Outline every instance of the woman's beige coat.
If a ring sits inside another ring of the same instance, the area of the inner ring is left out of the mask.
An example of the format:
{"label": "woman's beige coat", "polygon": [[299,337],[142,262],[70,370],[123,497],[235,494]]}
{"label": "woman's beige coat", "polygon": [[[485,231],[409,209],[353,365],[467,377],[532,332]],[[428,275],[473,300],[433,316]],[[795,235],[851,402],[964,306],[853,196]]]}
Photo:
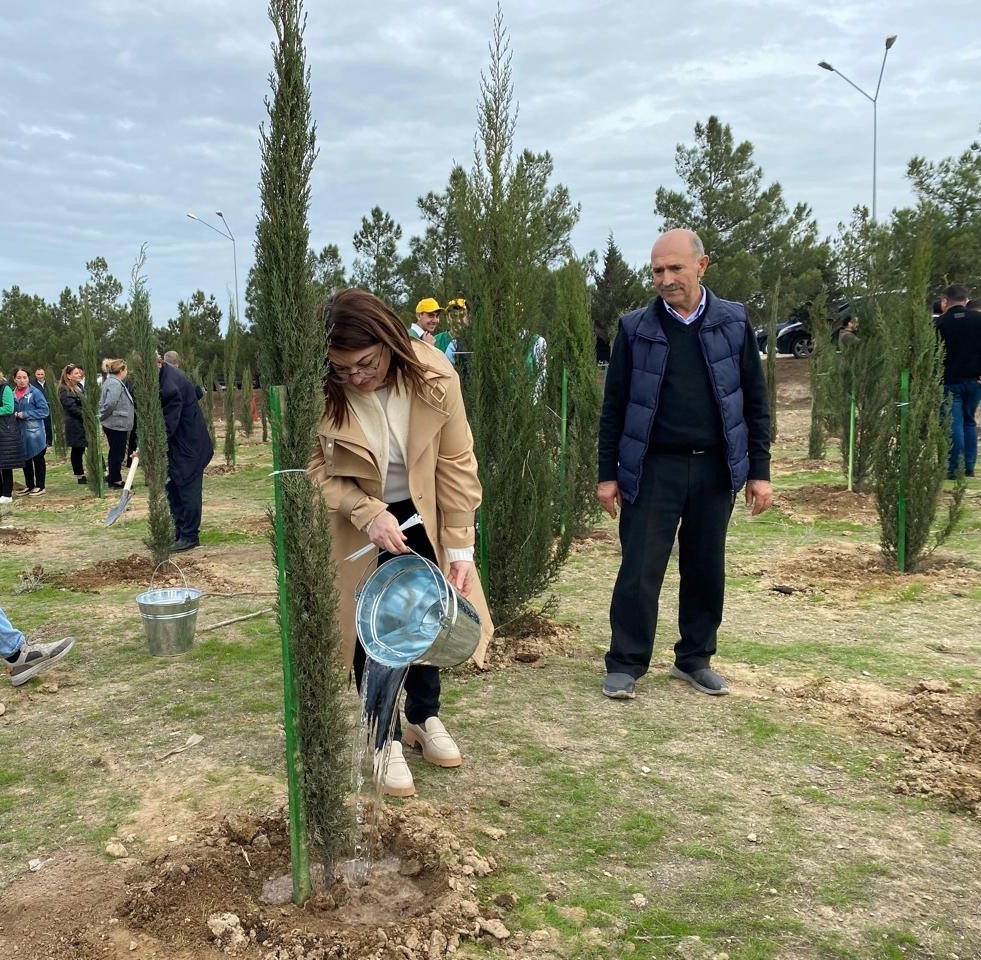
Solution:
{"label": "woman's beige coat", "polygon": [[[439,350],[417,339],[411,343],[419,360],[433,370],[425,375],[426,385],[422,395],[412,392],[410,402],[408,449],[405,456],[410,492],[444,574],[450,569],[443,550],[475,545],[475,512],[482,498],[471,434],[455,369]],[[347,561],[343,558],[370,542],[362,529],[388,506],[382,498],[382,482],[379,464],[357,419],[351,414],[343,426],[336,426],[325,413],[319,425],[316,448],[308,468],[309,475],[319,484],[330,513],[339,597],[339,621],[342,632],[344,663],[350,670],[356,641],[354,589],[370,558]],[[494,628],[479,579],[475,580],[469,599],[480,614],[482,625],[481,641],[472,658],[481,666]]]}

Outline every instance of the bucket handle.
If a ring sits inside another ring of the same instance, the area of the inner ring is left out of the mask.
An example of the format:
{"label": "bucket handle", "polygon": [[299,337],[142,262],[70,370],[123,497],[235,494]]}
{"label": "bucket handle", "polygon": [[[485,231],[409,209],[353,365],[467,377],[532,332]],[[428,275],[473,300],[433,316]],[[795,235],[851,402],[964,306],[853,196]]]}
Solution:
{"label": "bucket handle", "polygon": [[[446,616],[449,609],[449,595],[450,585],[437,565],[409,547],[408,553],[413,554],[423,561],[428,571],[436,584],[442,609],[442,617]],[[356,597],[360,594],[366,583],[373,565],[377,560],[377,553],[365,567],[356,585],[354,593]],[[392,556],[403,556],[406,554],[396,554]],[[443,583],[439,582],[442,576]],[[441,577],[436,577],[438,572]]]}
{"label": "bucket handle", "polygon": [[184,587],[188,589],[188,584],[186,576],[183,571],[176,562],[169,558],[156,565],[152,573],[150,583],[148,590],[152,590],[155,576],[160,567],[164,565],[169,564],[175,567],[183,579]]}

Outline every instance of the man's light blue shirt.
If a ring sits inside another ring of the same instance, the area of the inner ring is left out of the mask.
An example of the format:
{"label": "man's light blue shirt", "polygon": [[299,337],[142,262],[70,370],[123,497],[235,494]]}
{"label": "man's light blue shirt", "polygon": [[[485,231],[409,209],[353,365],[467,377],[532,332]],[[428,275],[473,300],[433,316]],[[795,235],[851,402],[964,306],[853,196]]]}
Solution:
{"label": "man's light blue shirt", "polygon": [[685,325],[689,325],[696,321],[701,316],[705,309],[706,303],[706,289],[700,285],[701,293],[701,297],[700,302],[696,309],[686,318],[681,315],[662,298],[665,308],[670,315]]}

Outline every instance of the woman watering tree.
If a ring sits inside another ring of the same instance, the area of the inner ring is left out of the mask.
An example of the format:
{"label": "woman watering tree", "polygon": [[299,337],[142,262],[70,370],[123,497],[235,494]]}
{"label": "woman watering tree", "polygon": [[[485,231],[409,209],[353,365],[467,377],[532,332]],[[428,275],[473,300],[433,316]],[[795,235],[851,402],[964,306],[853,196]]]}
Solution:
{"label": "woman watering tree", "polygon": [[[474,515],[482,497],[472,439],[456,372],[440,351],[419,340],[411,340],[399,317],[382,301],[361,289],[346,289],[333,296],[326,315],[328,345],[324,411],[309,472],[322,490],[331,518],[346,666],[353,666],[360,691],[366,657],[355,635],[354,590],[365,562],[344,561],[347,555],[371,542],[379,549],[379,564],[411,549],[438,564],[454,587],[474,604],[481,616],[482,637],[473,658],[480,664],[493,629],[473,561],[475,534]],[[410,666],[405,680],[405,744],[421,748],[424,759],[443,767],[459,766],[463,756],[439,719],[440,679],[438,667],[415,665]],[[407,797],[416,791],[403,754],[397,722],[385,778],[385,793]],[[423,524],[400,531],[399,526],[418,512]]]}

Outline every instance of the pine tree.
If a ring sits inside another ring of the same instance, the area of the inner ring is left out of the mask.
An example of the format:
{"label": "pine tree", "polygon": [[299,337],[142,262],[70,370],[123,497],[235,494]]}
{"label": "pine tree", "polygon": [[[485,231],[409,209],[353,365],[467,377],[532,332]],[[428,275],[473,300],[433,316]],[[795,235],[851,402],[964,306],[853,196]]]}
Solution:
{"label": "pine tree", "polygon": [[[943,415],[943,348],[926,305],[931,252],[927,234],[920,237],[911,265],[903,307],[876,331],[881,340],[878,346],[885,357],[880,376],[884,395],[878,414],[867,428],[872,434],[872,477],[881,529],[881,544],[884,555],[895,561],[899,552],[898,510],[900,481],[904,474],[907,503],[905,531],[905,571],[915,570],[932,545],[938,545],[955,526],[964,488],[963,475],[958,478],[953,510],[937,535],[932,533],[950,448],[949,410]],[[904,412],[900,399],[900,381],[903,371],[909,371],[909,400]],[[900,444],[901,420],[905,419],[905,444]]]}
{"label": "pine tree", "polygon": [[[286,399],[281,428],[279,467],[283,471],[304,471],[312,455],[316,428],[323,410],[322,379],[327,339],[309,255],[310,178],[316,150],[303,38],[304,19],[301,0],[274,0],[268,13],[276,28],[271,100],[267,100],[268,126],[262,127],[261,211],[257,231],[254,297],[251,305],[259,347],[260,381],[268,390],[284,390]],[[343,697],[345,678],[338,661],[341,639],[336,623],[337,602],[329,520],[323,500],[303,472],[293,472],[280,475],[287,598],[286,609],[279,608],[281,626],[288,617],[290,658],[299,701],[298,714],[300,765],[309,841],[325,863],[329,877],[350,836],[350,821],[344,804],[350,773],[349,723]]]}
{"label": "pine tree", "polygon": [[603,270],[595,274],[591,300],[591,315],[596,337],[610,347],[615,339],[619,319],[623,314],[648,302],[653,297],[642,277],[627,264],[611,233],[608,237],[607,245],[603,258]]}
{"label": "pine tree", "polygon": [[225,427],[224,446],[225,465],[234,466],[236,461],[236,383],[235,376],[240,327],[233,306],[229,304],[229,316],[224,349],[224,367],[225,389],[223,396],[223,415]]}
{"label": "pine tree", "polygon": [[468,286],[478,302],[468,333],[471,350],[464,384],[483,490],[480,537],[489,559],[487,593],[496,622],[506,622],[553,579],[560,563],[553,548],[553,499],[557,492],[558,466],[553,450],[541,441],[553,431],[547,404],[535,401],[538,371],[528,359],[538,334],[545,331],[542,303],[548,265],[569,254],[569,234],[579,214],[563,186],[548,187],[553,165],[549,154],[514,153],[515,123],[509,47],[500,6],[494,20],[488,72],[481,75],[481,96],[478,108],[478,135],[472,171],[454,181],[454,210],[470,275]]}
{"label": "pine tree", "polygon": [[397,309],[402,306],[404,288],[399,271],[400,260],[397,249],[402,236],[402,227],[387,213],[376,205],[370,212],[370,217],[362,217],[361,226],[351,241],[356,254],[352,269],[352,284],[373,293]]}
{"label": "pine tree", "polygon": [[97,377],[100,368],[96,347],[96,340],[93,314],[86,288],[82,288],[81,295],[82,304],[79,318],[82,340],[82,365],[85,372],[85,386],[82,406],[83,422],[86,438],[85,466],[89,491],[101,500],[105,491],[103,460],[101,453],[101,428],[99,416],[100,387]]}
{"label": "pine tree", "polygon": [[133,271],[130,292],[130,330],[133,335],[137,360],[134,372],[137,427],[140,462],[147,482],[148,518],[148,535],[145,542],[151,551],[154,563],[158,564],[169,558],[174,532],[166,491],[168,442],[160,398],[159,369],[157,364],[158,344],[151,317],[149,297],[143,272],[146,252],[142,251]]}
{"label": "pine tree", "polygon": [[809,207],[801,202],[788,210],[780,183],[764,184],[763,169],[754,163],[752,142],[736,142],[729,124],[723,124],[717,116],[710,116],[706,124],[696,123],[694,146],[677,145],[674,166],[685,187],[684,193],[658,187],[654,213],[663,218],[665,228],[683,227],[697,231],[711,260],[705,282],[717,295],[745,303],[754,321],[765,318],[769,312],[768,294],[774,289],[777,276],[783,276],[783,302],[796,305],[810,301],[819,291],[831,250],[818,239],[817,224]]}

